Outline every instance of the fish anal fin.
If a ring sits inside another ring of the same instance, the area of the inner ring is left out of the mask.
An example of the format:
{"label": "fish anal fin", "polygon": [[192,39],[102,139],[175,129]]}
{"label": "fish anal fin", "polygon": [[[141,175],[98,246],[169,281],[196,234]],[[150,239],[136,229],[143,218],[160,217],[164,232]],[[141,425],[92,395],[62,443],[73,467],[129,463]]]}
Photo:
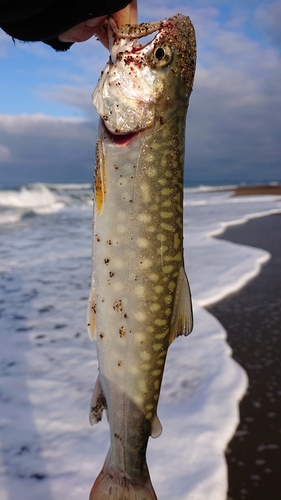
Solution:
{"label": "fish anal fin", "polygon": [[156,438],[160,436],[163,430],[162,425],[156,412],[155,414],[151,421],[151,432],[150,434],[152,438]]}
{"label": "fish anal fin", "polygon": [[96,295],[93,290],[94,289],[91,289],[88,302],[87,313],[87,329],[89,337],[91,340],[95,340],[96,336]]}
{"label": "fish anal fin", "polygon": [[106,399],[103,392],[100,380],[100,376],[98,376],[95,386],[93,394],[90,405],[90,411],[89,416],[90,424],[93,425],[101,421],[102,417],[103,410],[107,408]]}
{"label": "fish anal fin", "polygon": [[181,335],[187,336],[191,333],[193,326],[193,318],[191,296],[190,289],[187,277],[185,271],[182,266],[178,277],[177,285],[175,293],[175,298],[171,324],[169,340],[170,344],[172,343],[174,339]]}

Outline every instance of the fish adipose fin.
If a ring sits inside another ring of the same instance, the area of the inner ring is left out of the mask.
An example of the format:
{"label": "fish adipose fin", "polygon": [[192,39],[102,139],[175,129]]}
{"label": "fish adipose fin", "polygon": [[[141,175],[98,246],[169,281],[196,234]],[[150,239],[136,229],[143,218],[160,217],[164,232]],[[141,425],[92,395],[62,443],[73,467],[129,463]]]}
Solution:
{"label": "fish adipose fin", "polygon": [[157,414],[155,412],[155,415],[152,420],[151,423],[151,432],[150,434],[152,438],[156,438],[160,436],[163,430],[162,425]]}
{"label": "fish adipose fin", "polygon": [[92,425],[101,421],[102,417],[103,410],[106,409],[107,411],[107,406],[105,397],[102,388],[100,380],[100,377],[98,376],[95,386],[92,398],[91,400],[89,418],[91,426]]}
{"label": "fish adipose fin", "polygon": [[103,468],[96,480],[91,491],[89,500],[157,500],[157,498],[151,482],[146,463],[145,466],[145,473],[143,478],[133,479],[128,478],[125,473],[121,473],[121,471],[114,470],[110,465],[109,455],[106,460]]}
{"label": "fish adipose fin", "polygon": [[184,268],[182,267],[179,274],[176,289],[174,306],[171,325],[169,341],[171,345],[174,339],[181,335],[187,336],[191,333],[193,326],[193,318],[191,296],[190,289],[187,277]]}
{"label": "fish adipose fin", "polygon": [[96,336],[96,302],[92,289],[91,289],[88,302],[87,315],[87,329],[89,337],[91,340],[95,340]]}

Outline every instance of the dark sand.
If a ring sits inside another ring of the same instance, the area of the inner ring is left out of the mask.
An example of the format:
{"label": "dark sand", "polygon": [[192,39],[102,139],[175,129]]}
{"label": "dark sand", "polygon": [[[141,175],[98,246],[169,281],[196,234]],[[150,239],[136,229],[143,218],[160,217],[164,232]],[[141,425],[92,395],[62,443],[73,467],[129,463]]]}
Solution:
{"label": "dark sand", "polygon": [[269,251],[272,257],[263,267],[259,275],[248,283],[243,289],[207,309],[217,317],[227,331],[228,341],[233,350],[233,357],[246,370],[249,380],[248,390],[240,405],[240,422],[235,435],[230,443],[226,452],[229,474],[229,483],[228,500],[281,500],[281,494],[281,215],[273,215],[251,220],[247,223],[227,229],[220,239],[225,239],[233,242],[265,249]]}
{"label": "dark sand", "polygon": [[279,184],[274,184],[272,185],[267,185],[247,186],[243,186],[236,188],[233,195],[236,196],[260,195],[281,195],[281,185]]}

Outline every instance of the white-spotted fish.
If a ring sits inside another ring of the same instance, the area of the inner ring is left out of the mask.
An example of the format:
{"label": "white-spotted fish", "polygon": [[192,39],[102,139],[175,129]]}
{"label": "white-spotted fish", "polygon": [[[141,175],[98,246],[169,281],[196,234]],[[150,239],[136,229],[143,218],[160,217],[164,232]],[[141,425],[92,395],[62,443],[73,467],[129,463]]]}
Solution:
{"label": "white-spotted fish", "polygon": [[[96,340],[99,366],[99,374],[91,404],[90,419],[92,424],[101,420],[103,409],[107,412],[110,428],[110,448],[102,470],[95,482],[90,495],[90,500],[157,500],[150,478],[146,460],[146,450],[149,436],[158,437],[162,430],[157,414],[157,407],[167,350],[177,336],[189,334],[192,329],[192,310],[190,292],[183,261],[183,173],[186,112],[194,78],[196,56],[195,33],[189,18],[179,14],[167,20],[117,28],[113,21],[109,21],[109,40],[111,56],[93,95],[93,102],[100,116],[96,153],[96,158],[93,235],[93,271],[88,313],[88,326],[90,337]],[[139,38],[155,32],[154,39],[142,46]]]}

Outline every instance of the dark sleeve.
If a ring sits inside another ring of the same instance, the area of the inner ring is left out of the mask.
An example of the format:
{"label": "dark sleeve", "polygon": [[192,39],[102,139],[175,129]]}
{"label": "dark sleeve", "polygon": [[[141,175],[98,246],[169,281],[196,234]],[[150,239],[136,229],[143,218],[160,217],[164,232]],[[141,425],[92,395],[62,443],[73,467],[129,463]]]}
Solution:
{"label": "dark sleeve", "polygon": [[67,50],[73,43],[63,43],[58,40],[57,36],[78,24],[92,18],[111,14],[123,8],[130,3],[131,0],[102,0],[100,1],[92,0],[52,0],[0,0],[0,27],[9,35],[14,39],[26,41],[42,41],[50,45],[56,50]]}

